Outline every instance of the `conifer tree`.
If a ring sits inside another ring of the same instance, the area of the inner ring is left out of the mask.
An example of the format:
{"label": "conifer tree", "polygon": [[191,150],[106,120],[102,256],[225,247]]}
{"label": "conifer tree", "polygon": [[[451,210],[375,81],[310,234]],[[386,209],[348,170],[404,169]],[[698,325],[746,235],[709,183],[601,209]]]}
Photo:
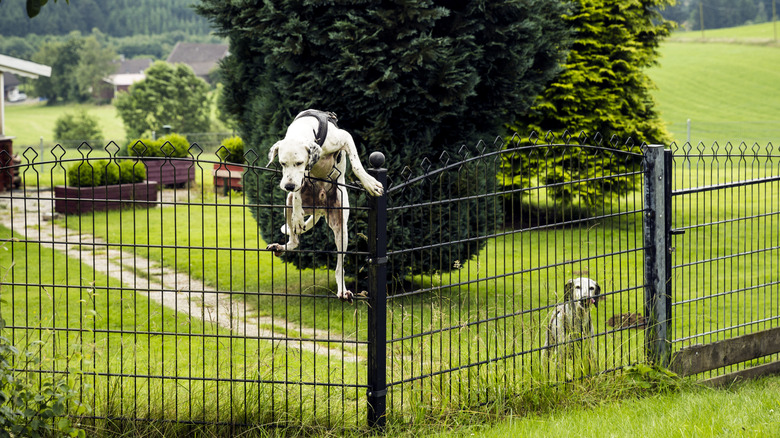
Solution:
{"label": "conifer tree", "polygon": [[[521,138],[527,138],[530,132],[535,132],[542,137],[551,132],[559,141],[566,130],[577,140],[583,132],[591,145],[596,135],[602,136],[601,145],[647,144],[664,144],[671,139],[654,107],[654,100],[651,94],[654,85],[645,70],[657,63],[659,43],[670,33],[671,24],[660,16],[659,8],[669,4],[670,0],[575,0],[573,11],[563,17],[576,31],[576,36],[563,69],[539,96],[531,109],[510,127]],[[518,186],[526,186],[530,183],[523,175],[523,169],[545,167],[543,174],[549,175],[548,180],[536,183],[552,183],[590,178],[594,170],[605,168],[614,171],[625,170],[626,162],[621,159],[611,161],[602,154],[589,154],[593,150],[582,149],[578,155],[565,160],[550,160],[540,155],[514,158],[514,168],[508,168],[506,182]],[[584,206],[592,206],[611,192],[623,193],[632,187],[625,185],[599,185],[595,184],[579,184],[580,193],[563,192],[557,193],[561,201],[575,201]]]}
{"label": "conifer tree", "polygon": [[[234,115],[245,143],[263,166],[270,146],[283,137],[287,126],[299,111],[309,108],[333,111],[339,116],[339,125],[352,133],[364,163],[372,150],[381,150],[387,158],[385,165],[397,178],[404,166],[418,168],[422,157],[437,158],[444,150],[454,154],[464,144],[472,146],[484,137],[491,140],[503,132],[503,124],[528,107],[558,69],[567,45],[569,33],[561,18],[566,6],[561,1],[535,0],[490,2],[480,1],[418,0],[309,1],[285,0],[258,2],[246,0],[203,0],[197,10],[211,20],[220,34],[229,37],[231,55],[222,62],[225,85],[224,111]],[[257,175],[261,181],[244,183],[251,201],[264,205],[281,198],[275,174],[247,172],[245,178]],[[265,241],[282,241],[278,211],[261,208],[254,210]],[[416,230],[400,230],[397,222],[387,226],[404,238],[412,244],[426,237],[415,235]],[[296,256],[292,259],[300,266],[321,266],[325,261]],[[364,230],[362,212],[355,211],[350,219],[357,230]],[[469,247],[461,260],[465,260],[479,248]],[[420,193],[403,193],[411,203]],[[405,227],[413,226],[413,220],[406,217]],[[323,234],[324,225],[313,229]],[[415,266],[414,271],[426,270],[424,266]],[[364,205],[360,199],[352,205]],[[390,221],[401,220],[395,214]]]}

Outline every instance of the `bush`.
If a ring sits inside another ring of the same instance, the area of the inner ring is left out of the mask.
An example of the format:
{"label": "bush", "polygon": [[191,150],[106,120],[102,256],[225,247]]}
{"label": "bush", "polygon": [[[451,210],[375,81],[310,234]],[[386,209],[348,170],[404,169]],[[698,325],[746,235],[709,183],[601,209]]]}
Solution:
{"label": "bush", "polygon": [[[69,436],[76,437],[85,437],[85,431],[75,427],[68,415],[84,413],[88,409],[79,402],[78,392],[71,387],[67,379],[61,378],[54,379],[23,371],[40,363],[39,353],[33,352],[21,353],[5,336],[0,335],[0,438],[9,437]],[[6,323],[0,317],[0,330],[4,329]],[[76,408],[69,413],[69,405]]]}
{"label": "bush", "polygon": [[180,132],[208,132],[210,127],[211,101],[209,96],[210,86],[195,74],[189,66],[182,64],[172,65],[162,61],[157,61],[145,71],[145,78],[131,86],[128,92],[120,93],[114,100],[117,113],[124,123],[128,138],[139,136],[160,130],[164,125],[168,125]]}
{"label": "bush", "polygon": [[124,160],[119,163],[120,179],[121,183],[129,183],[129,184],[141,182],[146,179],[146,168],[141,162],[129,160]]}
{"label": "bush", "polygon": [[162,144],[159,140],[155,140],[142,138],[132,140],[127,146],[127,152],[129,156],[146,157],[161,157],[162,155],[160,148]]}
{"label": "bush", "polygon": [[86,110],[82,108],[73,113],[66,113],[61,116],[55,121],[54,138],[65,147],[77,147],[81,142],[88,141],[95,141],[102,144],[103,135],[98,125],[97,119],[89,114]]}
{"label": "bush", "polygon": [[70,167],[67,173],[67,181],[70,186],[79,187],[90,187],[102,185],[104,184],[105,169],[107,161],[91,161],[84,160]]}
{"label": "bush", "polygon": [[133,140],[128,144],[127,149],[128,154],[132,156],[145,157],[160,157],[183,158],[188,157],[190,144],[185,136],[176,133],[167,135],[156,140],[145,138],[141,138]]}
{"label": "bush", "polygon": [[235,136],[224,140],[221,147],[217,150],[217,155],[220,160],[230,163],[236,163],[240,164],[244,163],[244,144],[242,138]]}
{"label": "bush", "polygon": [[190,145],[186,137],[180,134],[173,133],[162,137],[158,140],[161,144],[160,149],[164,157],[179,158],[186,158],[189,154],[189,149]]}
{"label": "bush", "polygon": [[67,177],[69,185],[75,187],[91,187],[104,185],[137,183],[146,179],[146,169],[143,164],[133,160],[120,160],[122,161],[111,160],[91,161],[83,160],[69,168]]}

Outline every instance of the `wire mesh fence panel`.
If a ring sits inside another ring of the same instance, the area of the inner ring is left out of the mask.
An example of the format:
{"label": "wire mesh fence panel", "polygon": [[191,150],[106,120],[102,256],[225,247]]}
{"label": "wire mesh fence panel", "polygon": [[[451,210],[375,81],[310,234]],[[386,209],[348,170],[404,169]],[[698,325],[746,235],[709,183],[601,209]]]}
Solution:
{"label": "wire mesh fence panel", "polygon": [[[266,246],[252,212],[258,205],[247,198],[246,191],[230,191],[227,197],[214,191],[215,169],[224,163],[163,156],[162,171],[195,176],[182,183],[161,184],[146,180],[103,185],[113,172],[145,173],[148,166],[141,161],[116,155],[68,159],[61,149],[52,153],[61,159],[39,165],[34,159],[1,171],[21,176],[19,189],[0,194],[0,229],[3,241],[0,263],[4,270],[0,310],[12,343],[40,351],[42,360],[34,371],[44,379],[70,378],[97,424],[111,418],[111,424],[140,420],[199,424],[354,427],[365,422],[365,305],[348,305],[335,298],[333,272],[320,266],[300,271],[279,260]],[[265,206],[278,217],[277,229],[285,222],[285,195],[278,186],[256,187],[274,193],[274,203]],[[331,259],[336,256],[330,242],[310,241],[310,247]],[[240,173],[279,172],[252,164],[241,165]],[[85,186],[94,181],[98,186],[73,187],[76,178]],[[361,253],[348,248],[350,257],[361,257]],[[62,181],[63,187],[51,187],[50,181]]]}
{"label": "wire mesh fence panel", "polygon": [[[423,161],[419,170],[407,169],[391,183],[388,196],[388,269],[390,273],[388,307],[388,355],[389,407],[391,416],[480,404],[538,383],[558,383],[643,361],[643,293],[641,165],[643,152],[638,148],[600,146],[601,139],[566,139],[566,143],[536,141],[544,144],[478,144],[475,149],[463,148],[455,158],[444,153],[438,163]],[[593,280],[594,290],[578,290],[586,278]]]}
{"label": "wire mesh fence panel", "polygon": [[[192,144],[183,156],[126,157],[115,143],[94,150],[85,144],[74,151],[55,145],[42,161],[37,150],[26,149],[15,162],[7,152],[0,152],[0,181],[9,191],[0,192],[0,266],[3,272],[0,306],[6,336],[36,360],[14,365],[30,372],[40,385],[65,378],[89,411],[78,413],[102,427],[126,428],[139,424],[213,425],[235,429],[255,427],[357,428],[384,424],[384,418],[407,422],[429,414],[488,403],[521,394],[540,385],[556,385],[647,361],[646,334],[657,321],[670,324],[674,350],[778,327],[780,226],[780,159],[772,146],[682,147],[674,150],[672,200],[649,208],[646,195],[659,189],[647,160],[664,148],[565,135],[476,144],[405,169],[379,169],[384,160],[371,159],[372,173],[388,180],[384,197],[372,198],[356,183],[332,184],[322,193],[306,192],[323,216],[349,217],[341,251],[326,220],[305,226],[298,248],[286,246],[293,198],[278,186],[282,172],[250,152],[235,168]],[[672,251],[672,321],[663,321],[646,308],[649,265],[648,253]],[[648,224],[654,215],[671,216],[670,247],[648,248]],[[338,266],[344,266],[344,288],[356,293],[352,302],[338,300]],[[345,194],[352,203],[316,204]],[[741,364],[711,374],[744,368]]]}
{"label": "wire mesh fence panel", "polygon": [[[673,260],[674,322],[673,342],[676,349],[723,340],[779,326],[780,279],[778,265],[780,250],[780,156],[771,144],[764,146],[743,144],[706,147],[702,144],[695,146],[687,143],[680,147],[674,146],[673,214],[675,234]],[[710,376],[742,369],[750,365],[745,363],[724,367],[706,374]],[[757,361],[761,362],[776,359],[775,355]]]}

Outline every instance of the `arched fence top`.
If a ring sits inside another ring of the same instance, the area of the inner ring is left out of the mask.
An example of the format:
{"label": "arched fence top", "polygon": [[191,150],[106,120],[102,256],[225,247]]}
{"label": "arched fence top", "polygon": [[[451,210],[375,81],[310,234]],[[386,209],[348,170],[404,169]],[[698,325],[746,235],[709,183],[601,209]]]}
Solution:
{"label": "arched fence top", "polygon": [[643,158],[647,147],[645,143],[637,146],[630,141],[622,144],[617,141],[615,137],[605,146],[601,137],[597,135],[590,139],[582,133],[575,143],[572,136],[565,135],[558,139],[549,132],[544,139],[545,143],[540,143],[540,138],[534,135],[522,140],[516,135],[507,141],[500,137],[495,138],[491,149],[483,141],[479,141],[473,150],[464,145],[459,148],[455,157],[447,151],[442,152],[439,157],[439,167],[434,169],[434,163],[426,157],[422,159],[418,167],[422,171],[416,175],[412,168],[407,166],[400,172],[401,182],[394,184],[388,189],[388,193],[396,192],[424,180],[434,178],[441,174],[457,169],[465,165],[478,162],[487,162],[491,160],[502,160],[502,157],[517,154],[536,154],[540,157],[547,157],[554,153],[559,153],[563,150],[572,150],[576,148],[587,151],[590,155],[603,154],[621,154],[627,157]]}

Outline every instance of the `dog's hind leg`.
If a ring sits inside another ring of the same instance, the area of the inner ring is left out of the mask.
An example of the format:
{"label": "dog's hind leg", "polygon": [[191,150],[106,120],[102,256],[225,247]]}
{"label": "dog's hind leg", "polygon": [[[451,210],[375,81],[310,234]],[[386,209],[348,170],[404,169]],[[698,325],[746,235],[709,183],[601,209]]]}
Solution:
{"label": "dog's hind leg", "polygon": [[346,249],[348,241],[348,235],[349,203],[346,197],[346,191],[342,187],[338,187],[332,196],[329,203],[329,208],[327,212],[327,221],[329,226],[334,234],[334,239],[337,250],[337,262],[335,272],[337,287],[337,297],[345,301],[352,302],[353,293],[346,288],[344,273],[344,252]]}

